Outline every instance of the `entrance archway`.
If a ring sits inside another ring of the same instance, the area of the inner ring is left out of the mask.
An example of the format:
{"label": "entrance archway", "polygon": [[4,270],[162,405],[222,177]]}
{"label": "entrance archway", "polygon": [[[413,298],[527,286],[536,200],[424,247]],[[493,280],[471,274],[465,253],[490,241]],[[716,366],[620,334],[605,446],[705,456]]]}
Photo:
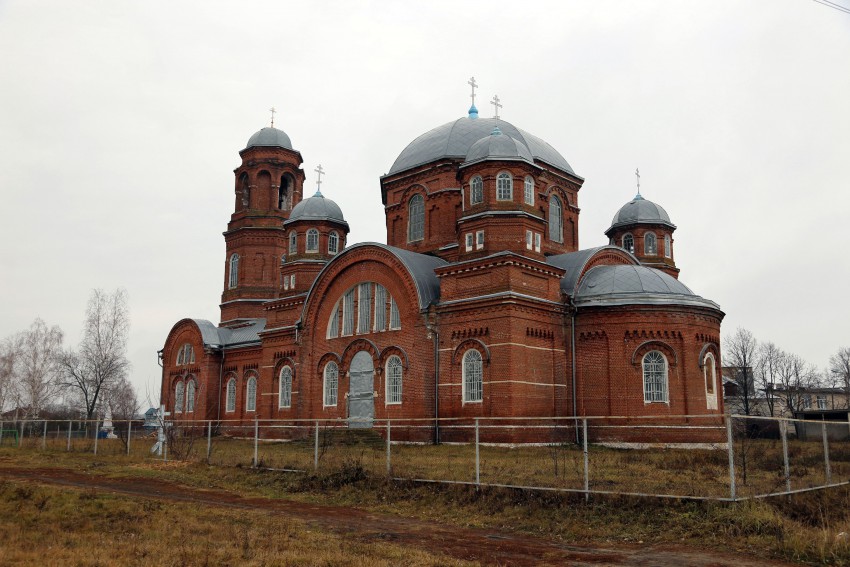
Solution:
{"label": "entrance archway", "polygon": [[350,367],[350,388],[348,400],[349,416],[349,428],[372,428],[375,410],[374,405],[374,367],[372,356],[367,351],[360,351],[353,357]]}

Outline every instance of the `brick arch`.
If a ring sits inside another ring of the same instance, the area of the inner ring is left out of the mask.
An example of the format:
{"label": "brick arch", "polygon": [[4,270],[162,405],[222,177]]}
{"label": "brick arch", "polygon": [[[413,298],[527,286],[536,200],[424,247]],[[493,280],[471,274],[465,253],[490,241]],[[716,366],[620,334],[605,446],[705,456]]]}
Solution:
{"label": "brick arch", "polygon": [[321,376],[325,367],[327,363],[332,361],[336,363],[338,367],[342,367],[342,357],[338,353],[332,352],[327,352],[318,358],[317,363],[316,372]]}
{"label": "brick arch", "polygon": [[367,351],[373,357],[373,365],[375,365],[375,361],[379,361],[380,355],[380,351],[374,342],[368,339],[361,337],[350,342],[343,351],[341,358],[341,365],[348,367],[354,355],[361,351]]}
{"label": "brick arch", "polygon": [[473,348],[481,352],[483,361],[489,364],[491,358],[489,348],[481,341],[477,339],[468,339],[461,342],[455,349],[452,355],[452,364],[459,364],[463,354],[471,348]]}
{"label": "brick arch", "polygon": [[663,353],[667,360],[669,367],[674,367],[678,365],[678,360],[675,349],[666,342],[658,340],[650,340],[644,342],[637,346],[633,352],[631,359],[631,364],[635,366],[639,365],[641,360],[645,354],[653,350],[657,350]]}
{"label": "brick arch", "polygon": [[717,345],[713,343],[705,343],[701,349],[698,358],[698,366],[701,370],[704,366],[704,361],[706,354],[711,353],[714,357],[716,364],[719,364],[719,357],[720,353]]}
{"label": "brick arch", "polygon": [[294,385],[297,377],[297,366],[295,360],[288,356],[279,359],[274,363],[272,378],[272,385],[274,386],[278,384],[281,370],[285,366],[289,366],[292,370],[292,380]]}
{"label": "brick arch", "polygon": [[380,353],[378,360],[380,364],[380,368],[384,367],[389,357],[394,355],[399,356],[402,361],[402,366],[405,370],[409,369],[409,358],[405,350],[397,346],[392,345],[383,349]]}

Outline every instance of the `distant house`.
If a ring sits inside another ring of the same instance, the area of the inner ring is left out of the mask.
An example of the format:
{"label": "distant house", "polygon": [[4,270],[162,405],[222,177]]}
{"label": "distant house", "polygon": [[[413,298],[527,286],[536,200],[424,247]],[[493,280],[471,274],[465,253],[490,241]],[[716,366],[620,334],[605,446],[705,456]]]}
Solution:
{"label": "distant house", "polygon": [[148,430],[155,429],[159,426],[158,412],[158,408],[150,407],[144,414],[144,423],[143,427]]}

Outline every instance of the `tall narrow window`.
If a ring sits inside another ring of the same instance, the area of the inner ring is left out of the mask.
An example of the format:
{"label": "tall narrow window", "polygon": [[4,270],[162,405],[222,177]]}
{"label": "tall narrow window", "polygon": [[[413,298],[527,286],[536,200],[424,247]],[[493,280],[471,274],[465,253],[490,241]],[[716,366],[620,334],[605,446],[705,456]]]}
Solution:
{"label": "tall narrow window", "polygon": [[504,172],[497,175],[497,200],[512,200],[513,179],[509,173]]}
{"label": "tall narrow window", "polygon": [[337,406],[338,380],[338,368],[336,362],[329,362],[325,367],[324,371],[323,398],[323,406]]}
{"label": "tall narrow window", "polygon": [[361,283],[358,287],[358,327],[357,332],[361,334],[370,332],[371,328],[371,322],[370,318],[371,314],[371,283]]}
{"label": "tall narrow window", "polygon": [[243,174],[241,178],[241,204],[243,209],[247,209],[250,204],[250,187],[248,178],[247,174]]}
{"label": "tall narrow window", "polygon": [[338,252],[339,242],[339,238],[337,233],[332,231],[328,237],[328,254],[335,254]]}
{"label": "tall narrow window", "polygon": [[178,381],[175,387],[174,413],[180,413],[183,411],[184,403],[184,384],[182,381]]}
{"label": "tall narrow window", "polygon": [[622,247],[629,252],[634,253],[634,239],[631,234],[627,234],[623,236],[622,243]]}
{"label": "tall narrow window", "polygon": [[470,204],[477,204],[483,202],[483,179],[479,176],[474,176],[471,181]]}
{"label": "tall narrow window", "polygon": [[408,241],[412,242],[424,239],[424,199],[422,195],[415,195],[410,199],[408,207]]}
{"label": "tall narrow window", "polygon": [[307,231],[306,252],[311,253],[318,252],[318,248],[319,234],[317,229],[310,229]]}
{"label": "tall narrow window", "polygon": [[229,289],[233,289],[237,287],[238,283],[239,256],[238,254],[237,254],[233,254],[230,258],[229,267],[229,283],[228,285]]}
{"label": "tall narrow window", "polygon": [[342,335],[351,335],[354,331],[354,296],[355,290],[353,288],[343,296],[343,326]]}
{"label": "tall narrow window", "polygon": [[381,284],[376,284],[375,293],[375,314],[374,331],[382,331],[386,330],[387,310],[386,297],[387,293],[385,288]]}
{"label": "tall narrow window", "polygon": [[649,232],[644,235],[644,255],[657,255],[657,242],[656,235],[653,233]]}
{"label": "tall narrow window", "polygon": [[484,230],[480,230],[476,232],[476,249],[482,249],[484,246],[484,240],[485,242],[484,234]]}
{"label": "tall narrow window", "polygon": [[297,254],[297,234],[295,230],[289,232],[289,254],[292,255]]}
{"label": "tall narrow window", "polygon": [[540,252],[541,250],[541,234],[539,233],[534,233],[534,251],[536,252]]}
{"label": "tall narrow window", "polygon": [[278,194],[278,210],[285,210],[289,208],[288,204],[289,186],[289,179],[286,175],[281,178]]}
{"label": "tall narrow window", "polygon": [[533,232],[530,230],[526,230],[526,248],[529,250],[533,250]]}
{"label": "tall narrow window", "polygon": [[473,249],[473,245],[474,235],[471,233],[467,233],[465,236],[465,249],[466,251],[470,251]]}
{"label": "tall narrow window", "polygon": [[463,402],[480,402],[483,398],[483,384],[482,361],[481,353],[476,350],[472,349],[464,354],[462,362],[463,388]]}
{"label": "tall narrow window", "polygon": [[664,239],[664,253],[665,257],[670,258],[672,257],[671,240],[670,236],[665,234]]}
{"label": "tall narrow window", "polygon": [[668,402],[668,391],[667,387],[668,383],[667,366],[666,360],[662,353],[658,351],[651,351],[643,357],[642,368],[643,368],[644,396],[645,403],[658,402]]}
{"label": "tall narrow window", "polygon": [[195,403],[195,392],[196,388],[194,379],[190,379],[187,383],[186,388],[186,411],[190,413],[194,411]]}
{"label": "tall narrow window", "polygon": [[236,378],[232,378],[227,382],[226,397],[226,412],[234,412],[236,408]]}
{"label": "tall narrow window", "polygon": [[714,395],[715,391],[716,377],[715,361],[714,357],[711,353],[707,353],[703,362],[703,368],[707,394]]}
{"label": "tall narrow window", "polygon": [[390,305],[390,329],[395,330],[401,329],[400,313],[397,304],[395,300],[391,296]]}
{"label": "tall narrow window", "polygon": [[292,383],[292,369],[288,366],[284,366],[281,370],[279,380],[279,408],[287,408],[291,407]]}
{"label": "tall narrow window", "polygon": [[534,182],[532,176],[526,176],[524,182],[524,200],[526,204],[530,205],[534,205]]}
{"label": "tall narrow window", "polygon": [[256,378],[252,376],[248,379],[247,383],[246,398],[246,410],[251,412],[256,411],[257,383]]}
{"label": "tall narrow window", "polygon": [[549,239],[556,242],[563,242],[563,214],[561,201],[556,195],[552,195],[549,208]]}
{"label": "tall narrow window", "polygon": [[396,355],[389,357],[386,366],[386,404],[400,404],[402,401],[402,363],[400,358]]}
{"label": "tall narrow window", "polygon": [[335,338],[339,336],[339,302],[337,302],[332,311],[329,320],[328,327],[327,338]]}

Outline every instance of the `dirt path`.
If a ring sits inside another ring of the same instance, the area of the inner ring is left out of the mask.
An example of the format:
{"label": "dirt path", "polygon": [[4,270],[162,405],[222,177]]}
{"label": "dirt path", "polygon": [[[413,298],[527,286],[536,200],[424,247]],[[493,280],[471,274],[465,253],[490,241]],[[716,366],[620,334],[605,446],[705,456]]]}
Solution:
{"label": "dirt path", "polygon": [[495,530],[468,529],[415,519],[368,512],[354,508],[339,507],[263,498],[249,498],[222,491],[202,490],[159,480],[136,478],[116,479],[62,469],[29,469],[0,467],[0,476],[18,480],[172,501],[186,502],[274,513],[304,521],[310,525],[364,541],[382,540],[442,553],[454,558],[477,561],[487,565],[529,566],[542,564],[588,566],[636,566],[679,567],[684,566],[709,567],[734,567],[778,566],[790,564],[725,553],[708,553],[702,550],[678,546],[627,546],[619,543],[616,548],[590,547],[565,545],[554,540]]}

